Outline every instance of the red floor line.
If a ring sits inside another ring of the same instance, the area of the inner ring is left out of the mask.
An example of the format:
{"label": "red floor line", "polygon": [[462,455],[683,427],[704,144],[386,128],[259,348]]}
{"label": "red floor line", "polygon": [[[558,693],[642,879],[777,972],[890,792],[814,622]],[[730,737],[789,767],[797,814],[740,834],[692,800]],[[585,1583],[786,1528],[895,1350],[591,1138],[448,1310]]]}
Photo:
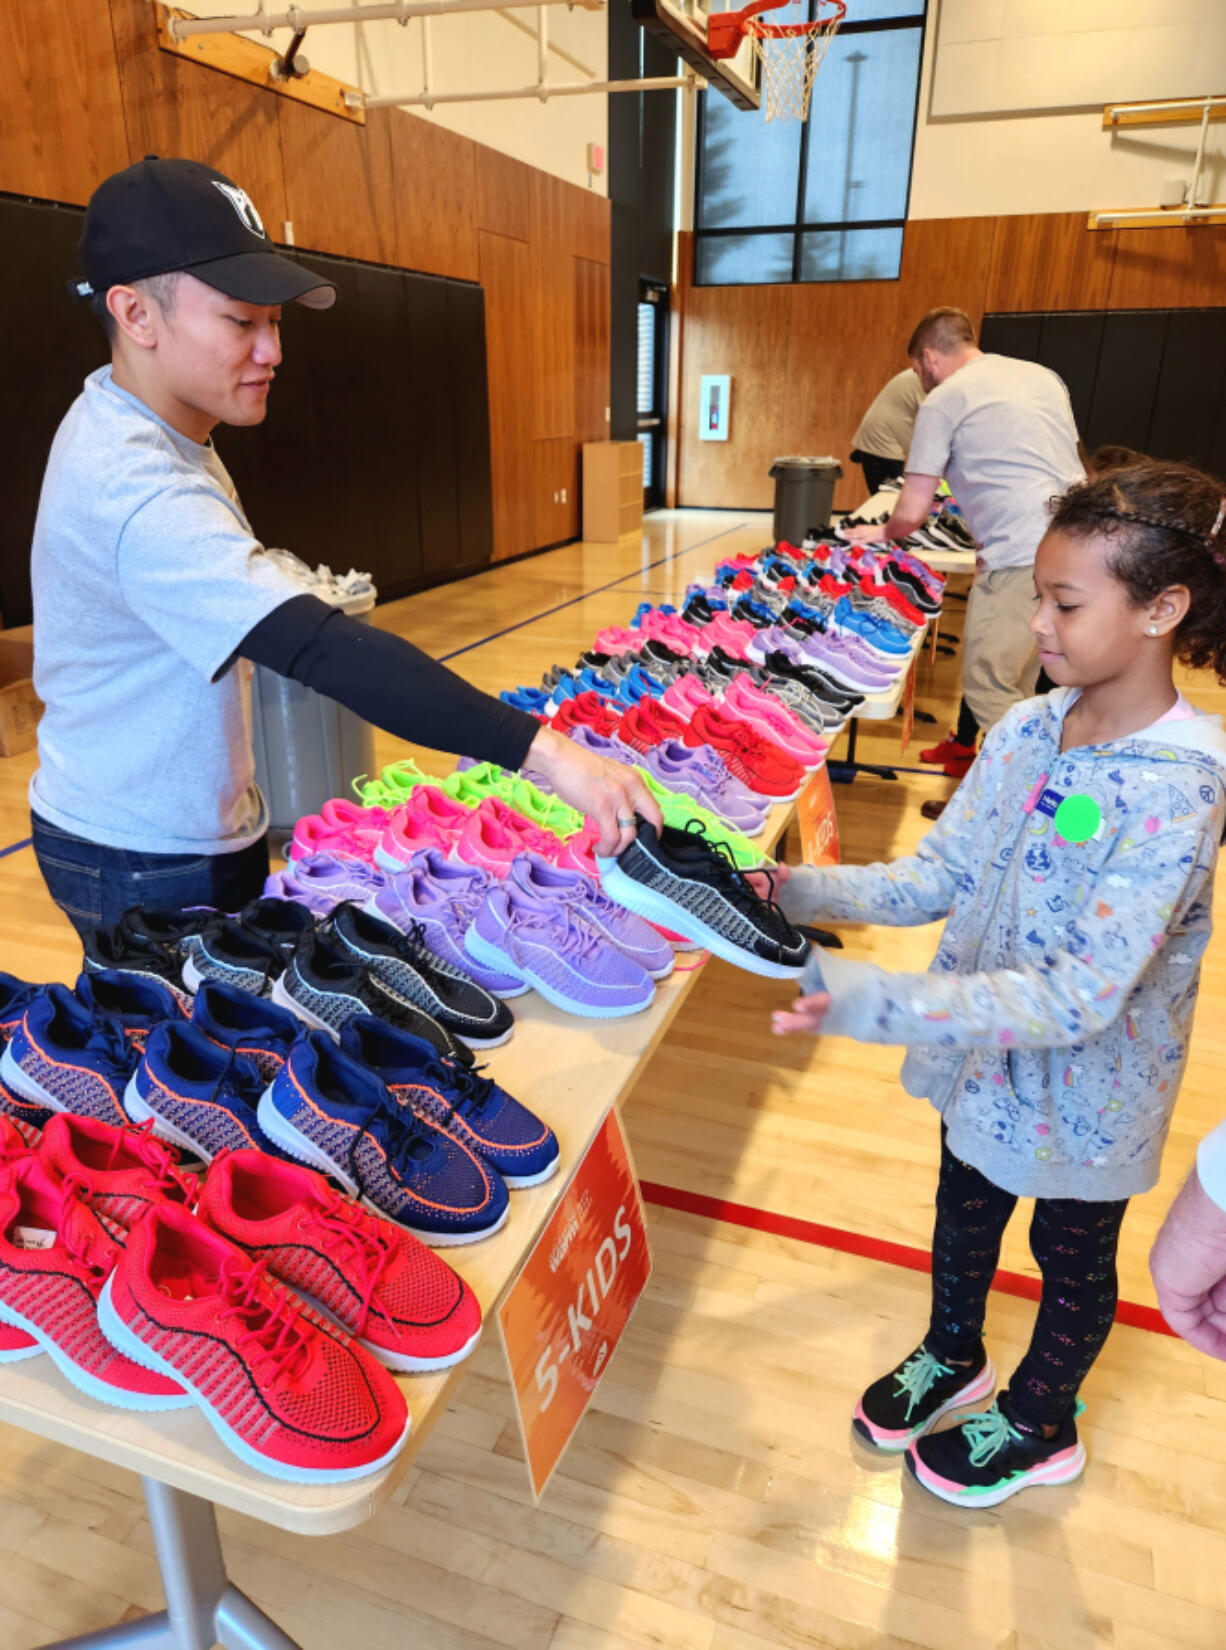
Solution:
{"label": "red floor line", "polygon": [[[773,1234],[919,1272],[931,1272],[931,1251],[907,1245],[644,1180],[640,1185],[644,1199],[651,1204]],[[1133,1302],[1119,1301],[1115,1321],[1127,1326],[1169,1336],[1174,1334],[1156,1308]],[[998,1292],[1030,1300],[1039,1300],[1040,1280],[1000,1268],[997,1272],[992,1287]]]}

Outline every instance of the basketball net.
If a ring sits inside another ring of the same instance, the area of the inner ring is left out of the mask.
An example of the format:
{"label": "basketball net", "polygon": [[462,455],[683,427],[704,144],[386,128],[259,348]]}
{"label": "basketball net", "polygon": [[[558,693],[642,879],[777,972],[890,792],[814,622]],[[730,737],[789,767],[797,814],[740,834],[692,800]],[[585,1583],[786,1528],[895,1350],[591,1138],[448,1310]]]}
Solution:
{"label": "basketball net", "polygon": [[745,21],[745,32],[761,65],[761,79],[765,121],[808,119],[812,89],[817,71],[845,13],[845,6],[837,0],[819,0],[819,9],[827,13],[810,24],[771,25],[755,15]]}

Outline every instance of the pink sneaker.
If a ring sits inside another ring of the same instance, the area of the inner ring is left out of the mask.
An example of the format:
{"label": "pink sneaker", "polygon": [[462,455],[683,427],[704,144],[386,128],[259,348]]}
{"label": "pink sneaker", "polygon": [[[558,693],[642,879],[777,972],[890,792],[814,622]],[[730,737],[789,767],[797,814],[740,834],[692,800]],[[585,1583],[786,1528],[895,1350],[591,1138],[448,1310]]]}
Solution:
{"label": "pink sneaker", "polygon": [[714,696],[699,678],[691,675],[678,677],[668,685],[661,699],[662,705],[687,722],[700,706],[714,708],[717,702]]}
{"label": "pink sneaker", "polygon": [[687,655],[695,653],[702,632],[699,627],[690,624],[676,615],[669,615],[653,610],[643,616],[640,633],[644,639],[655,639],[675,650]]}
{"label": "pink sneaker", "polygon": [[764,734],[796,761],[811,771],[821,766],[830,745],[815,735],[789,709],[751,681],[745,673],[735,677],[723,694],[721,702],[724,710],[739,717]]}
{"label": "pink sneaker", "polygon": [[[382,808],[361,809],[339,798],[325,804],[320,814],[305,816],[296,823],[292,839],[286,848],[287,860],[301,860],[323,852],[342,858],[363,860],[370,863],[387,823],[388,815]],[[354,818],[348,821],[340,810],[352,811]],[[333,820],[328,817],[328,810],[334,810]]]}
{"label": "pink sneaker", "polygon": [[718,646],[734,658],[746,659],[749,643],[757,637],[758,633],[755,627],[747,621],[732,620],[725,613],[717,613],[711,623],[698,633],[701,639],[696,650],[705,655]]}
{"label": "pink sneaker", "polygon": [[393,875],[405,870],[414,854],[424,848],[436,847],[448,852],[454,847],[471,816],[471,810],[450,797],[437,786],[422,785],[415,788],[409,800],[393,811],[374,851],[374,863],[381,869]]}
{"label": "pink sneaker", "polygon": [[618,654],[628,651],[639,651],[649,634],[640,629],[629,629],[615,625],[611,625],[602,630],[595,639],[595,651],[611,654]]}
{"label": "pink sneaker", "polygon": [[453,856],[478,867],[501,879],[508,874],[511,862],[517,854],[530,849],[551,860],[561,849],[560,840],[552,833],[535,826],[496,797],[486,797],[468,818],[452,852]]}

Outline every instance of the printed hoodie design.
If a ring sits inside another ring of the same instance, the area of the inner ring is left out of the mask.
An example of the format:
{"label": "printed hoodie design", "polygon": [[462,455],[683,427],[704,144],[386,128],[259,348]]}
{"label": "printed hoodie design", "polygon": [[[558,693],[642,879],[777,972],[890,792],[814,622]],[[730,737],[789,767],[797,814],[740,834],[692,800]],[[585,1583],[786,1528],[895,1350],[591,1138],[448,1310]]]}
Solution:
{"label": "printed hoodie design", "polygon": [[[1064,689],[1014,707],[988,736],[978,760],[915,856],[889,865],[799,869],[781,892],[781,903],[793,921],[842,921],[908,926],[948,918],[928,974],[897,974],[827,952],[813,958],[801,989],[829,989],[832,999],[823,1031],[864,1041],[910,1045],[901,1080],[910,1094],[929,1098],[948,1124],[950,1149],[998,1185],[1019,1195],[1114,1201],[1153,1186],[1186,1059],[1202,956],[1211,934],[1212,881],[1226,812],[1226,737],[1219,717],[1204,715],[1154,726],[1116,742],[1059,753],[1063,719],[1078,690]],[[1075,806],[1060,815],[1098,826],[1082,843],[1060,837],[1054,815],[1069,798]]]}

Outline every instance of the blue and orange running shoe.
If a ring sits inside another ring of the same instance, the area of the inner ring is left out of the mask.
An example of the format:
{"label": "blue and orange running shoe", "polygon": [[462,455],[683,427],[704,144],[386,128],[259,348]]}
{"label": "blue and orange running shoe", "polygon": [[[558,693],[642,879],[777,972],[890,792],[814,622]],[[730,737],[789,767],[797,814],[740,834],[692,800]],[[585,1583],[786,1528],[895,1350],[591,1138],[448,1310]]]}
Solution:
{"label": "blue and orange running shoe", "polygon": [[154,1134],[208,1163],[222,1151],[246,1149],[275,1150],[260,1130],[255,1111],[264,1083],[256,1064],[213,1042],[198,1025],[182,1021],[162,1023],[149,1036],[141,1063],[128,1081],[123,1101],[127,1115],[135,1124],[151,1123]]}
{"label": "blue and orange running shoe", "polygon": [[68,1111],[122,1127],[128,1120],[121,1101],[128,1080],[140,1057],[117,1019],[94,1013],[64,985],[52,984],[39,990],[0,1058],[0,1081],[15,1095],[51,1112]]}
{"label": "blue and orange running shoe", "polygon": [[532,1186],[550,1179],[559,1167],[559,1147],[554,1131],[491,1079],[439,1057],[429,1044],[372,1016],[357,1016],[347,1023],[341,1035],[341,1049],[374,1071],[398,1103],[445,1128],[490,1164],[511,1188]]}
{"label": "blue and orange running shoe", "polygon": [[296,1042],[287,1062],[258,1105],[260,1126],[283,1152],[337,1180],[350,1194],[361,1198],[370,1208],[433,1246],[468,1244],[496,1231],[507,1218],[509,1202],[505,1183],[477,1154],[443,1127],[400,1106],[377,1075],[338,1049],[327,1033],[311,1032]]}
{"label": "blue and orange running shoe", "polygon": [[302,1024],[296,1015],[270,1001],[219,981],[204,981],[196,996],[191,1021],[215,1044],[249,1060],[258,1068],[265,1084],[270,1083],[280,1070],[296,1037],[302,1033]]}

